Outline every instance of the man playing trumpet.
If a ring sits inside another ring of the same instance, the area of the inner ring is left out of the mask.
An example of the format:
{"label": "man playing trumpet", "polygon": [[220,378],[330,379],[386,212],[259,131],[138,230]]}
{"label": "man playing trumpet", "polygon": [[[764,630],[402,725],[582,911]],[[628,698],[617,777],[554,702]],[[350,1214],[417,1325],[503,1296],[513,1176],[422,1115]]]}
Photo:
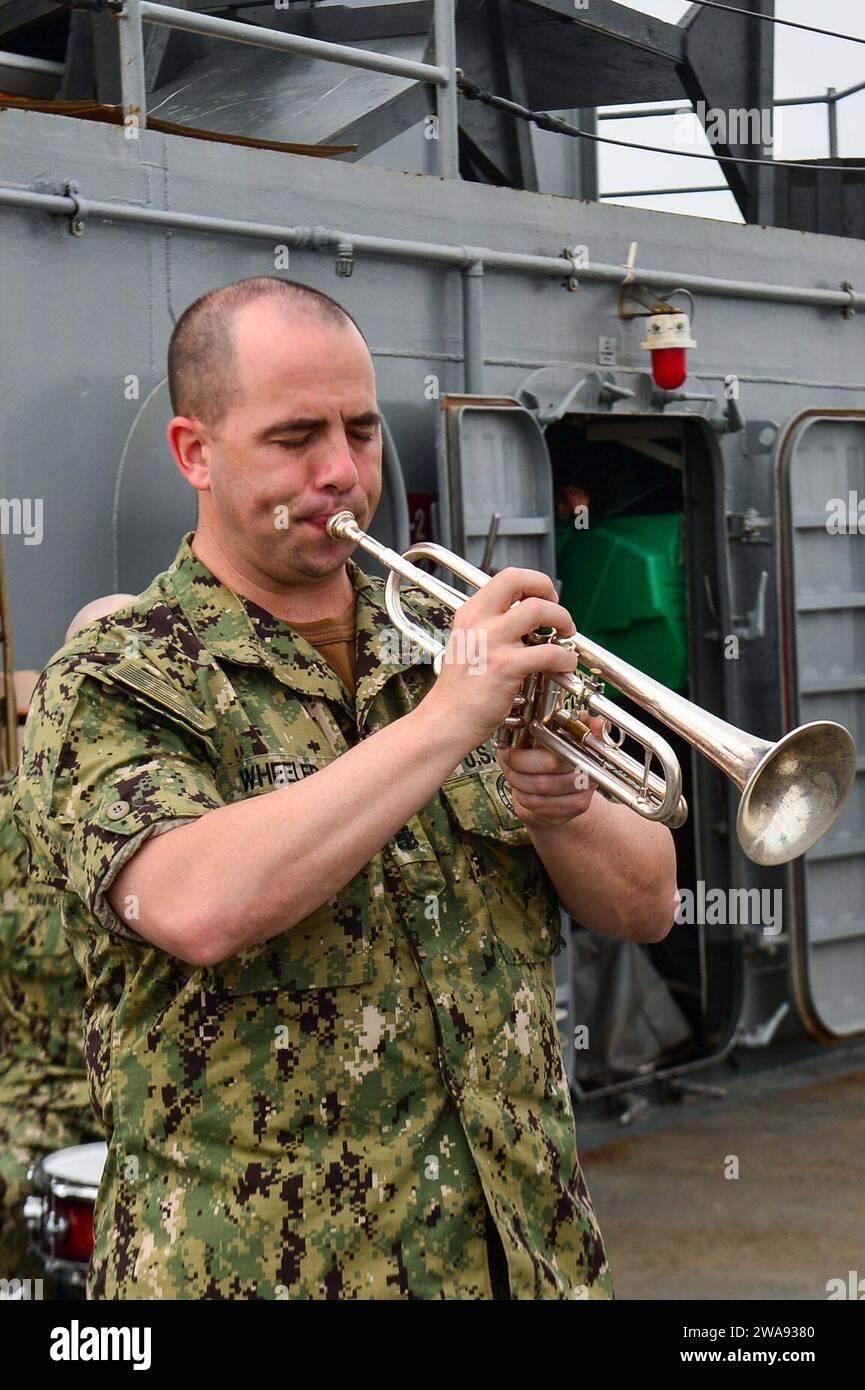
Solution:
{"label": "man playing trumpet", "polygon": [[347,508],[366,529],[381,496],[381,440],[372,357],[357,325],[332,299],[298,283],[260,277],[204,295],[178,321],[169,347],[170,446],[179,470],[199,495],[199,519],[168,570],[126,608],[61,649],[43,675],[33,701],[18,809],[40,876],[67,889],[69,935],[88,977],[91,1082],[110,1140],[98,1204],[90,1296],[113,1298],[611,1299],[612,1276],[577,1154],[573,1112],[557,1031],[551,958],[559,943],[559,901],[590,930],[657,942],[674,922],[675,860],[670,830],[574,785],[574,770],[542,748],[496,752],[492,737],[529,671],[573,671],[575,656],[557,645],[525,646],[521,638],[543,624],[574,632],[547,575],[505,568],[452,617],[417,589],[403,588],[403,604],[419,623],[484,631],[484,669],[446,661],[437,679],[429,663],[394,651],[381,580],[365,575],[325,528],[329,516]]}

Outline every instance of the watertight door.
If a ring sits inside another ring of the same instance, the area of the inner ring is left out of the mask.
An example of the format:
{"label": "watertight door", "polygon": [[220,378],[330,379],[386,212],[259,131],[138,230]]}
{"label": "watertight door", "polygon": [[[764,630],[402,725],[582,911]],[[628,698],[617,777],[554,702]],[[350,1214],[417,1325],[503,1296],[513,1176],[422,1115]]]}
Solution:
{"label": "watertight door", "polygon": [[553,576],[555,567],[552,472],[545,436],[533,415],[512,398],[453,395],[442,397],[438,446],[439,531],[441,543],[489,573],[511,566],[531,568]]}
{"label": "watertight door", "polygon": [[817,718],[833,719],[849,728],[858,749],[858,776],[848,805],[829,835],[792,866],[791,963],[794,991],[805,1027],[823,1042],[865,1033],[865,775],[865,527],[865,411],[805,411],[787,429],[779,454],[779,486],[783,534],[781,588],[788,727]]}

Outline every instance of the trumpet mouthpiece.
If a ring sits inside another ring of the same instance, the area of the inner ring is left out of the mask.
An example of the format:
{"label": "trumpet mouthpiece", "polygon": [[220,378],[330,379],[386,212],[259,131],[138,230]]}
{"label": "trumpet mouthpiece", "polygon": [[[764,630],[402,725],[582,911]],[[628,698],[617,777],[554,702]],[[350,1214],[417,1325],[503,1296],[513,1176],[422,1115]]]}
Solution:
{"label": "trumpet mouthpiece", "polygon": [[350,511],[344,510],[337,513],[327,521],[326,532],[331,538],[342,539],[352,538],[351,533],[346,529],[350,526],[356,528],[356,518]]}

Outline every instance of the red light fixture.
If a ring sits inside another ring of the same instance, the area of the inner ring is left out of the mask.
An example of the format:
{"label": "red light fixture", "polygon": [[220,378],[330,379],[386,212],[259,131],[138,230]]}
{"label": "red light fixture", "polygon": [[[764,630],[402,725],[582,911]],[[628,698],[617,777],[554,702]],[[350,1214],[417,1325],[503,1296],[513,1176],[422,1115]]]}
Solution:
{"label": "red light fixture", "polygon": [[651,314],[646,330],[646,337],[641,344],[642,348],[651,352],[653,380],[658,387],[667,391],[678,389],[685,382],[687,375],[686,350],[697,346],[696,342],[690,335],[690,325],[688,315],[680,311],[660,311]]}

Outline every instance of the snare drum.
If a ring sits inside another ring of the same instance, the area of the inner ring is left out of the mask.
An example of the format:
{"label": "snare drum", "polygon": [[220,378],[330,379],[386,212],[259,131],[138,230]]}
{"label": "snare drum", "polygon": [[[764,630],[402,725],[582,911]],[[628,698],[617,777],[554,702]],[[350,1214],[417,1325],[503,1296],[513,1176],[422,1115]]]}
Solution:
{"label": "snare drum", "polygon": [[93,1244],[93,1215],[96,1197],[107,1154],[107,1146],[102,1141],[64,1148],[47,1155],[32,1167],[29,1175],[32,1190],[25,1203],[24,1216],[31,1234],[32,1247],[48,1274],[55,1279],[59,1298],[83,1298]]}

